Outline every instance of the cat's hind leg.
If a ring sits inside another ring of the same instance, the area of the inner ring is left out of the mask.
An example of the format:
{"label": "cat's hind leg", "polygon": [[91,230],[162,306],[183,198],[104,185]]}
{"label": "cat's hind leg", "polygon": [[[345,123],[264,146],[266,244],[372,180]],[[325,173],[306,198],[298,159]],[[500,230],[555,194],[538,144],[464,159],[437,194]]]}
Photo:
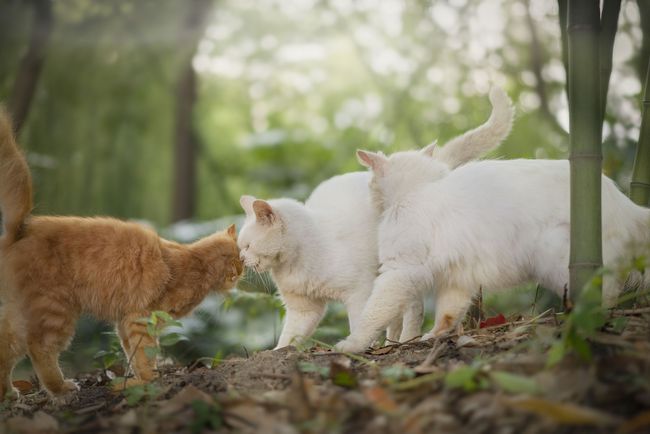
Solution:
{"label": "cat's hind leg", "polygon": [[24,322],[22,316],[18,313],[19,309],[9,304],[0,307],[0,402],[6,398],[15,399],[19,396],[18,390],[13,387],[11,379],[13,369],[18,360],[25,355],[26,351]]}
{"label": "cat's hind leg", "polygon": [[404,313],[402,331],[399,340],[401,342],[408,342],[421,335],[424,312],[424,305],[422,295],[411,300]]}
{"label": "cat's hind leg", "polygon": [[387,344],[396,343],[400,342],[400,337],[402,333],[403,321],[403,316],[398,316],[390,323],[386,331],[386,336]]}
{"label": "cat's hind leg", "polygon": [[460,324],[471,304],[473,295],[471,292],[455,287],[447,287],[437,291],[435,298],[435,320],[433,329],[422,337],[422,341],[437,337],[451,330]]}
{"label": "cat's hind leg", "polygon": [[27,351],[37,375],[42,385],[48,392],[56,397],[67,398],[65,395],[70,392],[77,391],[78,387],[74,381],[64,379],[58,360],[59,355],[69,344],[74,333],[74,328],[77,317],[76,313],[71,313],[69,307],[62,304],[53,299],[42,297],[42,298],[30,301],[30,307],[27,313]]}

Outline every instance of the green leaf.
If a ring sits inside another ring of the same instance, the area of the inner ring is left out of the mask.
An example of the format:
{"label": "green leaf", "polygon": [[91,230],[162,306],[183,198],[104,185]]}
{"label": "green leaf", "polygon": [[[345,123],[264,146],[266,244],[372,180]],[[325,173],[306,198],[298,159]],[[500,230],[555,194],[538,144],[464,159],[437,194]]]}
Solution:
{"label": "green leaf", "polygon": [[540,392],[539,384],[533,379],[515,374],[499,371],[494,371],[490,373],[490,377],[495,384],[500,388],[511,393],[522,393],[534,395]]}
{"label": "green leaf", "polygon": [[221,350],[219,350],[212,359],[210,368],[214,368],[221,364],[223,360],[223,351]]}
{"label": "green leaf", "polygon": [[160,352],[159,348],[155,347],[145,347],[144,350],[145,355],[150,359],[154,359]]}
{"label": "green leaf", "polygon": [[414,370],[403,365],[396,365],[390,366],[381,370],[381,377],[389,383],[395,383],[411,379],[415,377],[415,372]]}
{"label": "green leaf", "polygon": [[204,429],[217,430],[222,426],[223,421],[221,408],[215,404],[210,404],[204,401],[199,400],[195,400],[190,403],[195,414],[190,427],[193,434],[201,433]]}
{"label": "green leaf", "polygon": [[467,391],[472,391],[476,390],[480,387],[484,387],[486,386],[485,382],[479,382],[476,378],[481,366],[475,365],[471,366],[462,366],[448,373],[445,377],[445,384],[451,388],[461,388]]}
{"label": "green leaf", "polygon": [[566,346],[563,340],[557,340],[551,347],[548,352],[547,361],[547,367],[553,367],[563,359],[566,353]]}
{"label": "green leaf", "polygon": [[319,366],[313,363],[309,362],[299,362],[298,366],[300,371],[304,373],[316,373],[320,375],[324,378],[329,377],[330,371],[329,367],[323,366]]}
{"label": "green leaf", "polygon": [[140,402],[146,395],[146,391],[144,386],[137,385],[139,386],[134,386],[127,388],[124,392],[125,397],[126,401],[129,406],[133,406]]}
{"label": "green leaf", "polygon": [[164,335],[159,338],[159,344],[164,347],[168,346],[172,346],[180,341],[186,341],[189,339],[188,338],[178,333],[171,333]]}
{"label": "green leaf", "polygon": [[338,371],[332,376],[332,380],[333,384],[343,387],[348,388],[357,388],[358,384],[356,377],[349,371]]}
{"label": "green leaf", "polygon": [[154,311],[153,314],[157,319],[160,319],[167,323],[168,322],[174,321],[173,317],[168,313],[164,311]]}

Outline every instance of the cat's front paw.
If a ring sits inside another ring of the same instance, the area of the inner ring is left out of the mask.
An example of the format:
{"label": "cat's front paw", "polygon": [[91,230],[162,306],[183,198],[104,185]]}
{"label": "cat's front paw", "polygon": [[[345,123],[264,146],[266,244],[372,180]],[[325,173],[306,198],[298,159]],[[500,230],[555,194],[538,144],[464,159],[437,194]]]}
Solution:
{"label": "cat's front paw", "polygon": [[355,353],[364,351],[368,346],[368,344],[362,340],[356,339],[351,336],[336,344],[334,348],[336,351],[344,353]]}
{"label": "cat's front paw", "polygon": [[52,394],[52,400],[56,406],[64,406],[68,405],[74,401],[77,397],[77,393],[80,389],[79,385],[74,381],[69,379],[64,381],[60,389],[56,394]]}

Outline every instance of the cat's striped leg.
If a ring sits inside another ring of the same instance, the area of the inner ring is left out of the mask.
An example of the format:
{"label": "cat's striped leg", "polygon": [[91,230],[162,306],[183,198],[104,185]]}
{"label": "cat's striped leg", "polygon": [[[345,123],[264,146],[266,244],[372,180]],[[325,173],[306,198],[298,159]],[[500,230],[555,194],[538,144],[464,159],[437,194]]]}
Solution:
{"label": "cat's striped leg", "polygon": [[60,354],[69,344],[74,333],[77,315],[65,305],[47,297],[44,297],[30,301],[30,307],[25,316],[27,320],[27,352],[42,386],[52,395],[64,399],[69,392],[73,392],[79,389],[74,381],[64,379],[58,360]]}
{"label": "cat's striped leg", "polygon": [[16,363],[26,352],[23,320],[16,307],[9,305],[0,306],[0,402],[6,398],[13,399],[18,398],[19,394],[18,390],[13,387],[11,380],[12,372]]}
{"label": "cat's striped leg", "polygon": [[130,367],[133,371],[135,378],[127,380],[126,387],[150,382],[158,376],[156,369],[156,355],[149,348],[157,348],[158,344],[155,337],[148,333],[146,324],[141,319],[148,317],[147,313],[131,314],[118,323],[117,330]]}

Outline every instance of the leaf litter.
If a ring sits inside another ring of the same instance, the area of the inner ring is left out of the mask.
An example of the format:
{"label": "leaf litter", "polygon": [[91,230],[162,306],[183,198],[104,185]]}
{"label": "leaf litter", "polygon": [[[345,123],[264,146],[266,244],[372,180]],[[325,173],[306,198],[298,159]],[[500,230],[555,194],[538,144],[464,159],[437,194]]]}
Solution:
{"label": "leaf litter", "polygon": [[426,433],[430,432],[515,433],[650,433],[650,312],[635,310],[614,315],[626,319],[625,326],[616,330],[604,329],[590,339],[594,355],[590,364],[570,355],[551,367],[547,363],[549,347],[560,333],[557,319],[551,311],[530,319],[519,318],[444,336],[427,342],[415,341],[375,348],[359,355],[335,353],[318,346],[304,352],[293,348],[255,353],[249,358],[225,358],[212,369],[198,362],[185,367],[164,366],[154,386],[137,392],[112,392],[110,382],[116,376],[101,370],[76,377],[81,389],[76,397],[64,405],[57,406],[32,382],[25,381],[14,384],[27,394],[16,403],[5,402],[0,409],[0,433],[87,433],[156,432],[193,433],[207,432],[230,433]]}

